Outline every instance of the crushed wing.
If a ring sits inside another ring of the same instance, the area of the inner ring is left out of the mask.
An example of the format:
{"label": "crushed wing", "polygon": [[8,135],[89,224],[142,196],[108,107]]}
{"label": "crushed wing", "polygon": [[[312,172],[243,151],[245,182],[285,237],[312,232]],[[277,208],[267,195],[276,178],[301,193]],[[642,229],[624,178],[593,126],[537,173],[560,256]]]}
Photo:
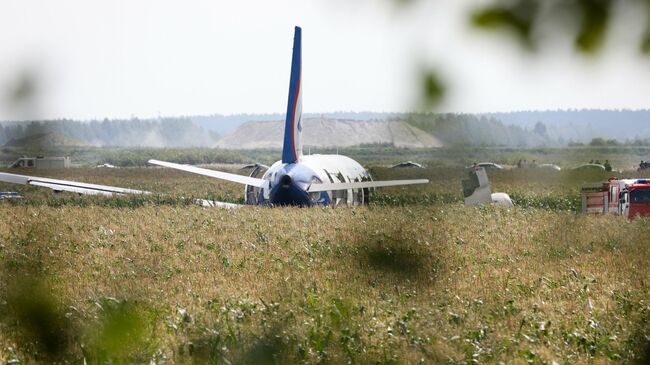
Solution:
{"label": "crushed wing", "polygon": [[[0,173],[0,181],[10,183],[39,186],[49,188],[57,192],[63,191],[87,195],[102,195],[106,196],[130,194],[152,194],[146,191],[103,185],[84,183],[74,181],[54,179],[6,173]],[[211,200],[200,199],[196,199],[196,204],[206,207],[213,207],[233,209],[241,207],[242,205]]]}
{"label": "crushed wing", "polygon": [[139,190],[103,185],[84,183],[74,181],[54,179],[6,173],[0,173],[0,181],[12,183],[39,186],[49,188],[55,191],[63,191],[89,195],[103,195],[110,196],[116,194],[120,195],[125,194],[150,194],[149,192]]}

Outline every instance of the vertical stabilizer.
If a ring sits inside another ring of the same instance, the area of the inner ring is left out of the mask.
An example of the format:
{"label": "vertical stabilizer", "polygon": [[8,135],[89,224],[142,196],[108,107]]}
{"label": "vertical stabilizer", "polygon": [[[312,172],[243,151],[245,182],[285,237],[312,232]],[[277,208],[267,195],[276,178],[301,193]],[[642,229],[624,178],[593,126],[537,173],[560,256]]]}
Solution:
{"label": "vertical stabilizer", "polygon": [[486,170],[482,167],[474,167],[469,173],[469,178],[465,180],[462,180],[464,200],[466,205],[477,205],[489,203],[509,207],[513,207],[514,205],[508,194],[500,192],[492,193]]}
{"label": "vertical stabilizer", "polygon": [[302,155],[302,142],[301,138],[302,122],[301,83],[301,28],[296,26],[295,28],[293,50],[288,101],[285,126],[282,159],[282,163],[292,163],[298,161]]}
{"label": "vertical stabilizer", "polygon": [[475,167],[469,173],[469,178],[466,180],[462,180],[463,190],[466,205],[482,204],[491,202],[491,194],[492,196],[491,187],[485,169],[481,167]]}

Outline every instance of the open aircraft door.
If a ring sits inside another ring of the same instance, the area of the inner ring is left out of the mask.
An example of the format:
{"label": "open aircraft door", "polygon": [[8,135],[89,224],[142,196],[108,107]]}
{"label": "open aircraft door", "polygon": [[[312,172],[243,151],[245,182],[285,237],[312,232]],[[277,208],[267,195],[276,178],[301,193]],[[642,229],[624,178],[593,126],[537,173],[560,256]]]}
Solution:
{"label": "open aircraft door", "polygon": [[[330,196],[333,207],[346,204],[349,200],[348,196],[350,195],[348,190],[335,190],[328,192],[332,195]],[[340,183],[345,182],[344,176],[340,173],[332,173],[324,169],[325,172],[331,183]]]}
{"label": "open aircraft door", "polygon": [[[359,188],[361,189],[352,189],[352,201],[351,205],[352,204],[356,205],[363,204],[364,196],[364,189]],[[359,178],[352,179],[348,177],[348,181],[351,182],[360,182],[363,181]]]}
{"label": "open aircraft door", "polygon": [[[262,194],[262,188],[250,185],[245,185],[245,204],[257,205],[259,201],[259,196],[261,192]],[[248,177],[259,178],[261,179],[269,167],[265,165],[257,163],[258,164],[245,165],[242,169],[252,168],[252,170]],[[266,195],[268,195],[268,190],[263,192]],[[268,196],[265,196],[265,199],[268,199]]]}

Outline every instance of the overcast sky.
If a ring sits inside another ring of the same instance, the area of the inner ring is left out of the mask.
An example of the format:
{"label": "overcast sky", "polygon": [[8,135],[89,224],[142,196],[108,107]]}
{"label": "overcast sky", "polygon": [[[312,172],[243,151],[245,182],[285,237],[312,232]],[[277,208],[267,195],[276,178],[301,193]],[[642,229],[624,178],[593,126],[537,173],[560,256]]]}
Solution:
{"label": "overcast sky", "polygon": [[[466,16],[474,1],[422,1],[413,6],[399,7],[394,2],[378,0],[180,1],[7,0],[0,3],[0,120],[19,118],[81,118],[175,116],[180,115],[285,112],[286,108],[294,24],[303,27],[303,111],[308,112],[357,111],[409,111],[418,107],[420,71],[427,68],[438,71],[450,89],[439,111],[476,112],[570,108],[647,108],[650,91],[650,60],[636,56],[635,37],[642,28],[629,27],[632,22],[619,22],[606,52],[595,60],[574,54],[569,44],[556,42],[539,55],[530,55],[505,38],[470,29]],[[7,96],[26,75],[36,81],[34,98],[30,103],[7,104]]]}

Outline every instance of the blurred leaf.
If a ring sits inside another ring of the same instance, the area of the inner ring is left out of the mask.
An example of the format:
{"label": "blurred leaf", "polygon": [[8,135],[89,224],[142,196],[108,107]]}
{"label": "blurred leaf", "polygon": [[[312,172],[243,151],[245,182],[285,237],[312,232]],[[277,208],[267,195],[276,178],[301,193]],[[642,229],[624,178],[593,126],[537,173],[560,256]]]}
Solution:
{"label": "blurred leaf", "polygon": [[393,0],[393,2],[397,4],[399,6],[407,6],[412,4],[416,1],[414,0]]}
{"label": "blurred leaf", "polygon": [[36,82],[35,78],[33,74],[29,72],[24,72],[20,77],[15,86],[11,90],[9,96],[9,103],[19,103],[23,101],[31,98],[35,92],[36,88]]}
{"label": "blurred leaf", "polygon": [[602,46],[608,23],[611,0],[579,0],[578,3],[582,13],[582,18],[579,31],[575,40],[575,44],[578,50],[587,53],[593,53],[599,50]]}
{"label": "blurred leaf", "polygon": [[641,40],[640,47],[641,52],[646,55],[650,54],[650,0],[645,0],[644,3],[645,3],[646,23],[646,28]]}
{"label": "blurred leaf", "polygon": [[11,284],[6,295],[9,312],[7,317],[2,319],[15,321],[18,326],[20,336],[19,340],[24,341],[23,346],[34,346],[49,359],[60,358],[67,350],[72,324],[66,317],[64,312],[48,286],[43,283],[44,279],[40,276],[31,273],[24,276],[14,277],[15,282]]}
{"label": "blurred leaf", "polygon": [[640,49],[642,53],[647,55],[650,54],[650,29],[645,32],[641,42]]}
{"label": "blurred leaf", "polygon": [[471,21],[474,26],[478,28],[489,29],[503,29],[512,32],[527,48],[532,46],[530,35],[537,12],[538,6],[537,1],[525,0],[515,2],[512,6],[495,5],[484,8],[473,13],[471,17]]}
{"label": "blurred leaf", "polygon": [[[475,11],[471,16],[471,22],[476,27],[486,29],[504,29],[509,31],[519,39],[525,47],[533,47],[532,31],[536,22],[540,21],[540,10],[543,6],[555,11],[556,15],[571,10],[572,23],[578,23],[578,30],[574,40],[575,49],[584,53],[595,53],[602,47],[609,23],[612,0],[582,0],[547,2],[539,0],[516,0],[509,3],[498,3]],[[650,52],[650,34],[642,40],[641,48],[645,52]],[[570,27],[564,30],[567,35],[570,31]]]}
{"label": "blurred leaf", "polygon": [[151,317],[151,312],[141,305],[129,302],[117,302],[113,300],[104,300],[101,304],[103,311],[98,330],[91,346],[91,351],[98,363],[111,362],[130,362],[137,359],[146,359],[150,355],[147,350],[153,321]]}
{"label": "blurred leaf", "polygon": [[431,71],[427,71],[422,77],[424,98],[425,103],[429,106],[432,106],[437,104],[441,101],[444,96],[445,92],[445,88],[444,84],[435,72]]}

